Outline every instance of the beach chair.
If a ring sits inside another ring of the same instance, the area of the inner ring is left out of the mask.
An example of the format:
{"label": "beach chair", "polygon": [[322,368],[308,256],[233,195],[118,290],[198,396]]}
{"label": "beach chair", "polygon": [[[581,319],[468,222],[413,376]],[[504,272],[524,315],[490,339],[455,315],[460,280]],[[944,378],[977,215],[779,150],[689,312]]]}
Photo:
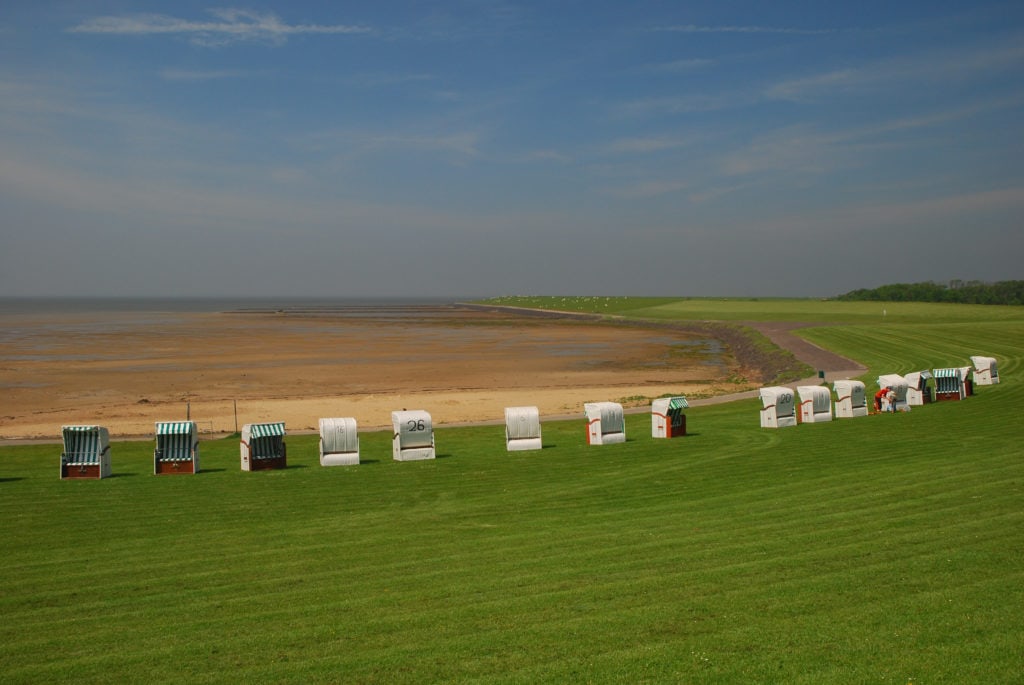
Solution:
{"label": "beach chair", "polygon": [[602,445],[624,443],[626,439],[624,414],[622,405],[614,402],[598,402],[594,403],[585,403],[584,407],[587,424],[587,445]]}
{"label": "beach chair", "polygon": [[542,449],[541,426],[538,407],[533,406],[505,408],[505,425],[506,447],[507,451],[521,451]]}
{"label": "beach chair", "polygon": [[652,438],[672,438],[686,435],[686,417],[682,410],[688,408],[688,403],[685,397],[678,397],[658,398],[652,401],[651,412]]}
{"label": "beach chair", "polygon": [[111,476],[111,462],[109,436],[107,428],[94,425],[67,425],[62,427],[63,449],[60,459],[60,479],[100,479]]}
{"label": "beach chair", "polygon": [[866,399],[866,388],[863,382],[855,380],[836,380],[833,386],[836,397],[835,404],[835,418],[849,418],[865,416],[869,413]]}
{"label": "beach chair", "polygon": [[904,376],[908,384],[906,399],[908,406],[921,406],[933,402],[932,397],[931,388],[928,381],[932,378],[931,372],[927,370],[911,372]]}
{"label": "beach chair", "polygon": [[156,422],[155,427],[154,475],[181,474],[194,474],[199,472],[199,447],[197,431],[195,422],[187,421],[183,422]]}
{"label": "beach chair", "polygon": [[240,447],[241,457],[241,470],[246,471],[273,470],[287,468],[286,449],[284,438],[286,434],[284,422],[256,423],[243,425]]}
{"label": "beach chair", "polygon": [[905,412],[910,410],[907,401],[907,395],[909,387],[909,383],[904,376],[897,374],[886,374],[878,377],[877,382],[879,389],[887,387],[892,391],[894,397],[890,404],[888,399],[883,399],[882,404],[882,412]]}
{"label": "beach chair", "polygon": [[979,356],[971,356],[970,358],[974,366],[973,378],[976,385],[993,385],[999,383],[999,378],[996,359],[991,357]]}
{"label": "beach chair", "polygon": [[935,399],[937,402],[942,401],[958,401],[965,398],[966,394],[963,376],[960,368],[943,368],[939,369],[934,369],[932,373],[935,380]]}
{"label": "beach chair", "polygon": [[393,459],[397,461],[407,461],[435,459],[436,455],[431,417],[428,412],[420,410],[403,410],[392,412],[393,433]]}
{"label": "beach chair", "polygon": [[321,466],[333,466],[356,465],[360,464],[359,443],[356,418],[320,418],[319,423],[319,458]]}
{"label": "beach chair", "polygon": [[797,426],[795,396],[794,391],[789,388],[780,386],[772,386],[759,389],[759,397],[762,403],[762,407],[760,411],[760,427],[765,428],[775,428]]}
{"label": "beach chair", "polygon": [[797,386],[797,392],[800,398],[799,411],[799,423],[814,423],[832,421],[832,413],[831,392],[826,386]]}

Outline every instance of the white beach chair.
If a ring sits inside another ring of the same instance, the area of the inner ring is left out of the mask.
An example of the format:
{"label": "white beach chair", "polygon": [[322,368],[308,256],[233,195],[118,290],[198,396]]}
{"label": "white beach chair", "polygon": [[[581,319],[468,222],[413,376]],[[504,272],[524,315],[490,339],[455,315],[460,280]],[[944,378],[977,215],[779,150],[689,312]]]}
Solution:
{"label": "white beach chair", "polygon": [[320,462],[321,466],[333,466],[356,465],[360,464],[359,442],[356,418],[320,418],[319,423],[319,442]]}

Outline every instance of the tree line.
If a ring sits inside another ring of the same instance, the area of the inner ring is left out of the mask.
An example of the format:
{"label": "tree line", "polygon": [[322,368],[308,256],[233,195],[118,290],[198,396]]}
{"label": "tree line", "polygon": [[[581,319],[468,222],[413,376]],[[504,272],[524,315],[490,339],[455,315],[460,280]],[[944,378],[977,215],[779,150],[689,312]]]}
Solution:
{"label": "tree line", "polygon": [[1018,305],[1024,304],[1024,280],[992,282],[951,280],[948,284],[942,284],[931,281],[926,282],[890,284],[871,289],[859,289],[840,295],[836,299],[844,301],[882,301],[945,302],[950,303]]}

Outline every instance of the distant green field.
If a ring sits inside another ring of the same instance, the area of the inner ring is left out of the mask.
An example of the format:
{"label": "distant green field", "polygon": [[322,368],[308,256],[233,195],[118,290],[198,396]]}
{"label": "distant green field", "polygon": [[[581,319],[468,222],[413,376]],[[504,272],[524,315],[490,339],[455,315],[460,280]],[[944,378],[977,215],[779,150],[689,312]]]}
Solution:
{"label": "distant green field", "polygon": [[765,321],[812,321],[828,323],[903,324],[908,323],[1020,321],[1022,307],[901,302],[845,302],[815,299],[697,298],[593,297],[548,297],[502,297],[485,301],[494,304],[542,309],[625,316],[635,318],[678,320]]}
{"label": "distant green field", "polygon": [[[0,447],[0,522],[5,560],[0,569],[0,682],[9,683],[71,682],[640,683],[1018,683],[1024,670],[1024,462],[1019,423],[1024,405],[1024,308],[907,305],[874,322],[862,303],[726,301],[721,318],[789,318],[852,323],[806,330],[808,339],[869,365],[871,375],[966,363],[970,353],[996,356],[1003,381],[964,401],[914,408],[911,412],[771,430],[759,429],[756,400],[689,409],[687,438],[653,441],[648,415],[629,415],[627,444],[586,447],[583,421],[544,422],[544,451],[505,453],[502,426],[437,429],[437,461],[394,463],[387,433],[363,433],[361,466],[321,468],[315,436],[290,436],[287,471],[241,473],[237,438],[202,442],[202,474],[152,477],[151,442],[114,443],[112,479],[79,482],[58,480],[59,445]],[[630,315],[697,318],[707,299],[619,308]]]}

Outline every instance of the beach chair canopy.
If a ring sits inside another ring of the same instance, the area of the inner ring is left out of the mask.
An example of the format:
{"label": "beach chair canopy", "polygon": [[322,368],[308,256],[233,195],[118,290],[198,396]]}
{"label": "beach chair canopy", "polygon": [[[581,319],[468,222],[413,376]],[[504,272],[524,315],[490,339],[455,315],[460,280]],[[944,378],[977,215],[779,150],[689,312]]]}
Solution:
{"label": "beach chair canopy", "polygon": [[505,418],[506,450],[511,451],[538,450],[543,448],[539,411],[537,406],[505,407]]}
{"label": "beach chair canopy", "polygon": [[598,402],[594,403],[586,403],[584,409],[589,423],[600,420],[601,432],[602,435],[625,432],[625,428],[624,413],[621,404],[613,402]]}
{"label": "beach chair canopy", "polygon": [[957,368],[942,368],[933,370],[933,375],[935,379],[935,388],[937,393],[942,393],[959,392],[963,383],[963,378],[961,369]]}
{"label": "beach chair canopy", "polygon": [[787,387],[775,386],[771,387],[760,388],[759,395],[764,409],[774,408],[777,416],[785,416],[794,414],[795,408],[795,396],[794,391]]}
{"label": "beach chair canopy", "polygon": [[352,418],[321,418],[319,421],[320,435],[323,453],[333,453],[356,452],[359,448],[359,444],[356,420]]}
{"label": "beach chair canopy", "polygon": [[996,367],[997,361],[994,357],[980,356],[971,356],[970,358],[976,371],[994,370]]}
{"label": "beach chair canopy", "polygon": [[848,398],[853,407],[866,406],[866,389],[863,382],[855,380],[838,380],[834,382],[834,389],[836,396],[838,402]]}
{"label": "beach chair canopy", "polygon": [[392,412],[392,423],[393,427],[392,446],[393,458],[397,461],[404,461],[427,460],[436,458],[431,416],[428,412],[421,410],[403,410]]}
{"label": "beach chair canopy", "polygon": [[801,400],[801,404],[809,403],[812,414],[830,413],[831,409],[831,393],[827,387],[821,386],[799,386],[797,390]]}
{"label": "beach chair canopy", "polygon": [[626,439],[624,413],[621,404],[613,402],[597,402],[593,403],[585,403],[584,408],[586,418],[587,440],[588,445],[607,445],[624,443]]}
{"label": "beach chair canopy", "polygon": [[197,440],[196,436],[197,432],[195,422],[188,421],[184,422],[156,422],[155,429],[157,458],[162,461],[188,461],[193,459],[193,449]]}
{"label": "beach chair canopy", "polygon": [[759,389],[759,396],[762,403],[762,408],[759,413],[760,419],[761,428],[774,428],[789,427],[797,425],[796,401],[796,394],[792,389],[782,386],[771,386]]}
{"label": "beach chair canopy", "polygon": [[657,412],[667,416],[681,411],[689,407],[688,403],[685,397],[680,396],[676,397],[658,398],[652,401],[652,412]]}
{"label": "beach chair canopy", "polygon": [[923,371],[910,372],[904,376],[909,388],[919,391],[923,391],[925,389],[927,382],[932,376],[931,372],[927,370],[921,370]]}
{"label": "beach chair canopy", "polygon": [[283,438],[286,434],[285,422],[275,422],[271,423],[257,423],[244,425],[242,438],[243,442],[249,442],[250,456],[254,459],[263,459],[278,458],[284,456],[283,447]]}
{"label": "beach chair canopy", "polygon": [[95,425],[68,425],[62,427],[62,432],[64,449],[62,456],[63,464],[76,466],[85,465],[100,465],[101,456],[109,450],[109,434],[106,428]]}
{"label": "beach chair canopy", "polygon": [[425,448],[433,446],[433,436],[431,415],[427,412],[422,410],[404,410],[392,412],[392,420],[394,433],[399,441],[401,449],[416,448]]}
{"label": "beach chair canopy", "polygon": [[506,434],[507,440],[523,440],[541,438],[541,426],[538,407],[532,406],[525,406],[523,407],[505,407]]}

